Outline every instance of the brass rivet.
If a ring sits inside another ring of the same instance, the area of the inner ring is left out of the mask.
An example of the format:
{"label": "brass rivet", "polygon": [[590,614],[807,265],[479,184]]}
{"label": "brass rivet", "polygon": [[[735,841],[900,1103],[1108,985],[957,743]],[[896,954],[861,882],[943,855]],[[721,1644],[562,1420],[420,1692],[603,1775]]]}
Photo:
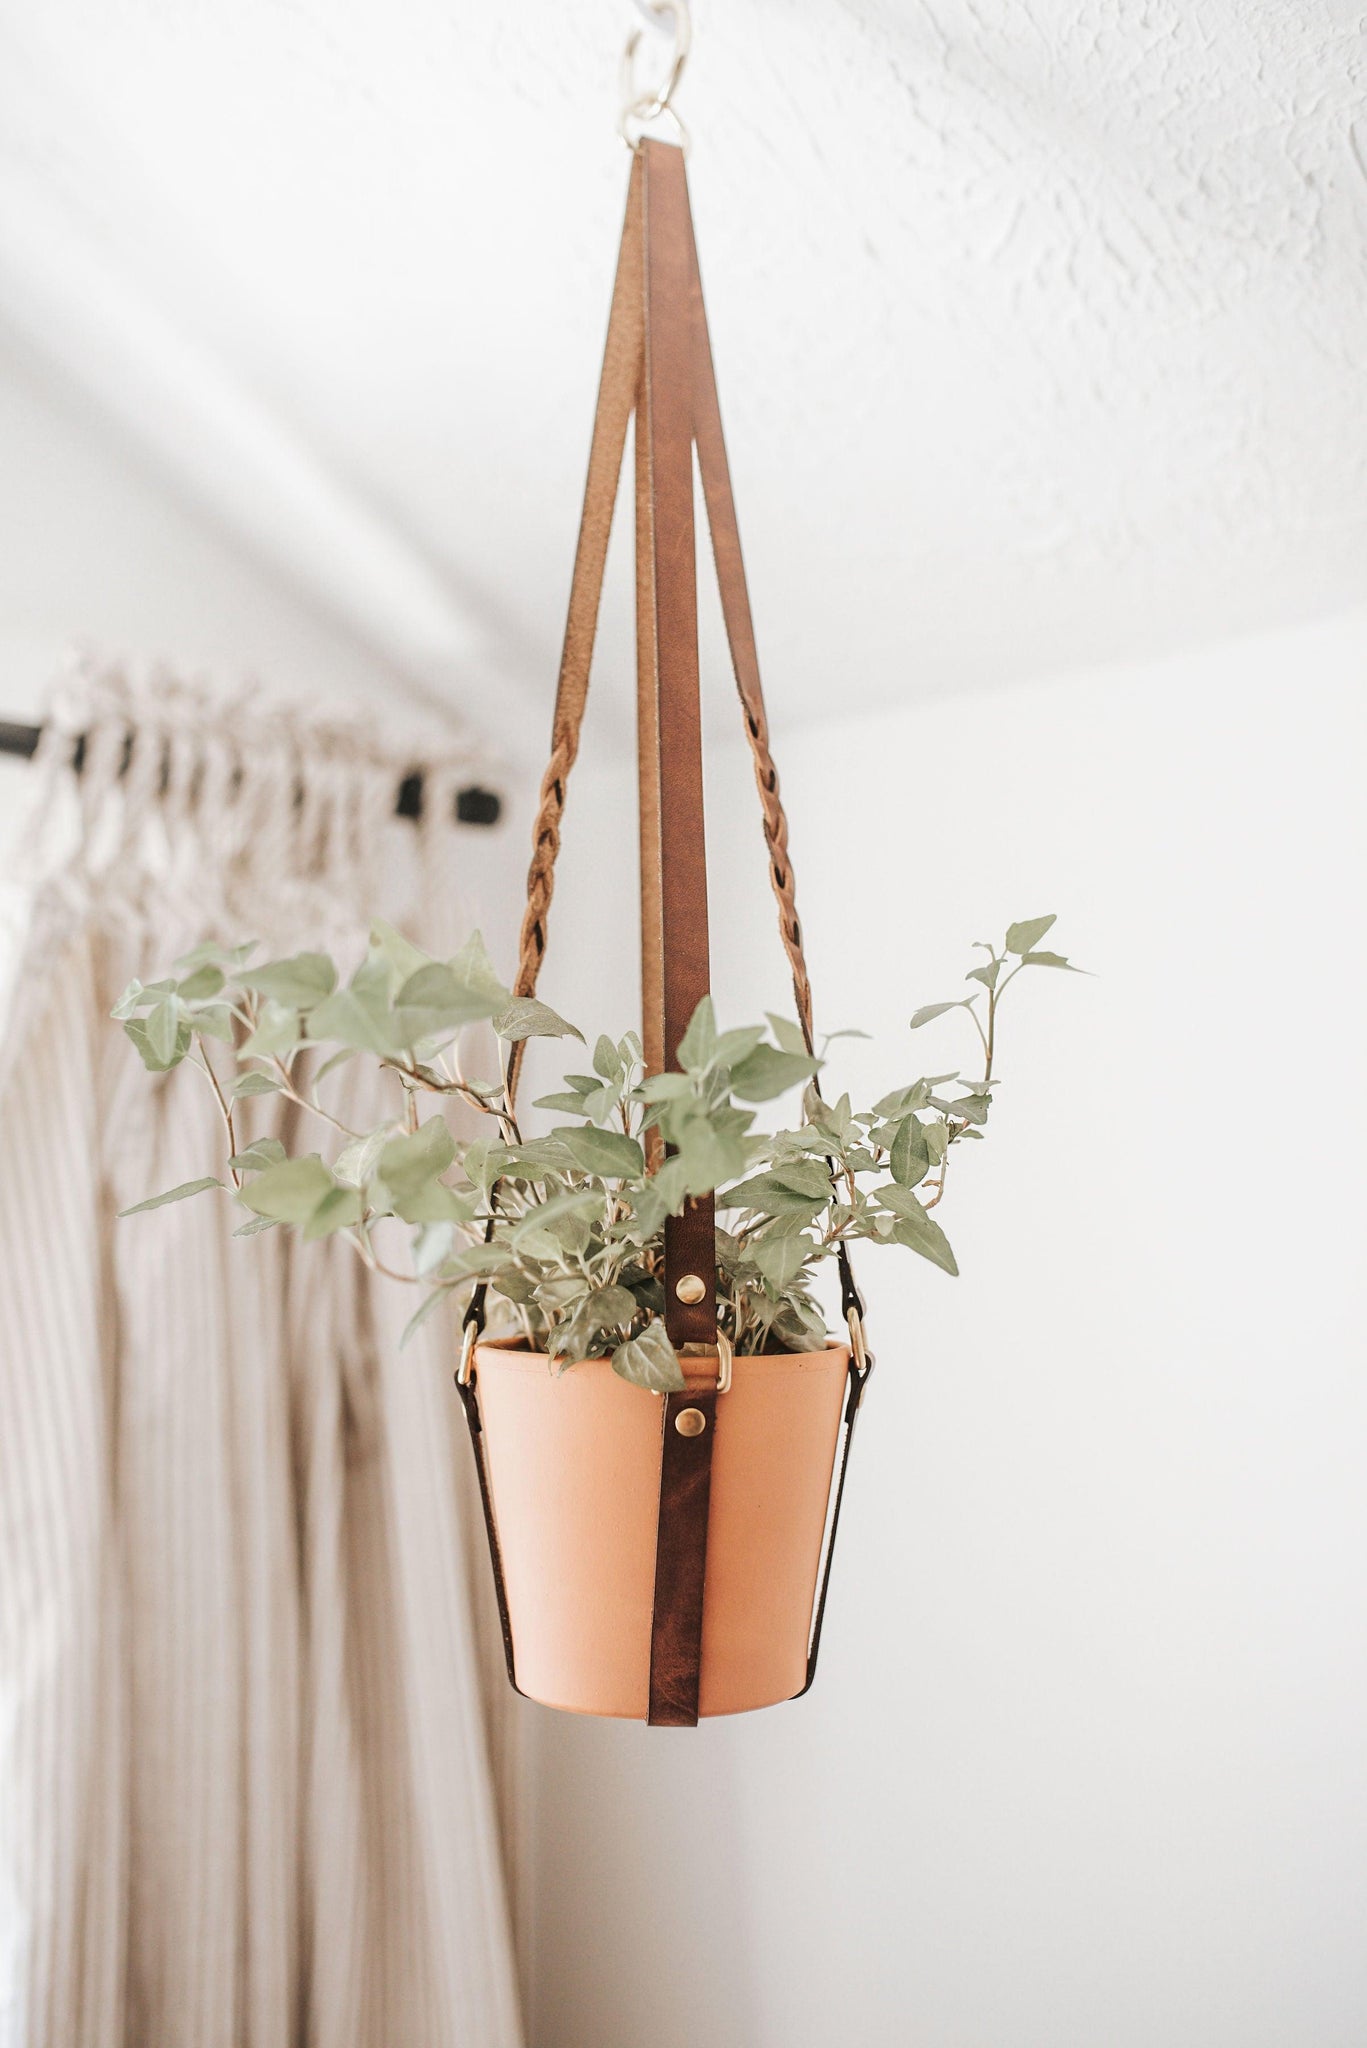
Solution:
{"label": "brass rivet", "polygon": [[699,1409],[690,1407],[681,1411],[676,1415],[675,1424],[676,1430],[685,1437],[692,1438],[701,1435],[706,1427],[706,1417]]}
{"label": "brass rivet", "polygon": [[704,1298],[707,1291],[705,1283],[701,1277],[695,1274],[685,1274],[677,1282],[675,1291],[678,1299],[688,1305],[699,1304]]}

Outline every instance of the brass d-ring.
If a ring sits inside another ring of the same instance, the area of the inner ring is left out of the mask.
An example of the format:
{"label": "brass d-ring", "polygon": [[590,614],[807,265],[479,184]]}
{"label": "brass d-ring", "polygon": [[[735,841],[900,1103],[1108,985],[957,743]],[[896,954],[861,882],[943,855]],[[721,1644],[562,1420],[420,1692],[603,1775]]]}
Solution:
{"label": "brass d-ring", "polygon": [[479,1334],[477,1324],[473,1321],[468,1321],[464,1327],[461,1356],[456,1376],[458,1385],[465,1388],[470,1382],[473,1364],[473,1353]]}

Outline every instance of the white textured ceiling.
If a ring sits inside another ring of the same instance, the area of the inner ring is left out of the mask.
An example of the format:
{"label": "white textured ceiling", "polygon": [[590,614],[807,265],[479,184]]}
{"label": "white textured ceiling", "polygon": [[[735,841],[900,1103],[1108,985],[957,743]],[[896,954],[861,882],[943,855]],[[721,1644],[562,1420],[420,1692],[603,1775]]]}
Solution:
{"label": "white textured ceiling", "polygon": [[[1360,6],[1242,0],[696,0],[694,54],[680,100],[696,139],[689,171],[768,686],[780,722],[1143,651],[1313,613],[1367,597],[1367,116],[1360,111],[1367,45]],[[616,0],[0,0],[0,315],[50,351],[213,511],[419,683],[532,729],[549,699],[627,162],[614,134],[617,56],[633,11]],[[608,623],[608,688],[622,692],[630,643],[624,590]]]}

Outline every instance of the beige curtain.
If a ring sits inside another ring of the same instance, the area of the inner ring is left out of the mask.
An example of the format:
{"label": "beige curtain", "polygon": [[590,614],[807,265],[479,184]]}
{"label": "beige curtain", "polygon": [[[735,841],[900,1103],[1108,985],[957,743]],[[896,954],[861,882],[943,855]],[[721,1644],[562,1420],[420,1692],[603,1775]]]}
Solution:
{"label": "beige curtain", "polygon": [[[490,1636],[451,1372],[451,1331],[429,1324],[402,1354],[397,1339],[417,1297],[367,1276],[344,1246],[294,1247],[282,1231],[235,1242],[233,1205],[213,1195],[117,1223],[117,1209],[221,1163],[216,1107],[201,1075],[147,1076],[107,1013],[121,986],[208,936],[260,937],[271,950],[319,943],[357,957],[375,909],[439,946],[476,832],[446,822],[471,763],[452,753],[428,761],[426,822],[418,831],[391,816],[402,758],[357,727],[327,727],[172,682],[138,683],[106,671],[67,684],[47,725],[22,934],[13,934],[0,1081],[0,2048],[513,2048],[520,2038],[499,1816],[515,1803],[511,1709]],[[87,734],[80,781],[66,767],[75,734]]]}

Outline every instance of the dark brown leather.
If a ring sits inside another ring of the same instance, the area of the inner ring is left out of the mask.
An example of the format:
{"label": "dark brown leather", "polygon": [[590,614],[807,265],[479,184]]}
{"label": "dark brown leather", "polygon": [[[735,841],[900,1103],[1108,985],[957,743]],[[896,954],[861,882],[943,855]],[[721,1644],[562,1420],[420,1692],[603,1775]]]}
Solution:
{"label": "dark brown leather", "polygon": [[468,1424],[489,1550],[508,1679],[514,1690],[522,1692],[516,1678],[514,1650],[501,1553],[487,1471],[482,1427],[474,1375],[464,1382],[457,1374],[456,1383]]}
{"label": "dark brown leather", "polygon": [[[698,1721],[704,1584],[710,1490],[712,1444],[717,1424],[718,1397],[714,1388],[669,1394],[663,1398],[660,1506],[651,1644],[648,1722],[656,1726],[694,1726]],[[678,1417],[690,1408],[703,1414],[705,1426],[700,1435],[684,1436],[676,1426]]]}
{"label": "dark brown leather", "polygon": [[[660,1038],[664,1068],[676,1066],[679,1041],[710,985],[699,683],[693,456],[694,375],[693,242],[683,153],[672,146],[645,139],[638,148],[643,174],[644,287],[644,368],[636,429],[648,488],[647,512],[638,512],[638,544],[644,542],[650,560],[637,585],[651,600],[648,632],[638,623],[638,650],[647,656],[655,690],[655,716],[638,734],[643,815],[651,795],[658,797],[659,977],[663,1022]],[[714,1205],[709,1194],[665,1222],[665,1326],[674,1345],[713,1342],[716,1334]],[[678,1282],[690,1276],[702,1282],[702,1299],[688,1304],[677,1297]]]}

